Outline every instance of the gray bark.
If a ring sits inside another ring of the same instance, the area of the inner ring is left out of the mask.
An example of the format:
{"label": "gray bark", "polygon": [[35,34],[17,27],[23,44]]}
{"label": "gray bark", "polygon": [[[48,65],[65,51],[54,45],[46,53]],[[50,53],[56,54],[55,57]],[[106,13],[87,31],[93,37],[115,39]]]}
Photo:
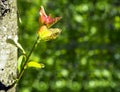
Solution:
{"label": "gray bark", "polygon": [[17,39],[17,32],[18,28],[17,23],[17,7],[16,0],[0,0],[0,92],[15,92],[15,87],[9,88],[9,86],[13,84],[15,80],[15,79],[17,76],[17,47],[16,47],[13,45],[7,42],[7,39],[13,39],[13,40]]}

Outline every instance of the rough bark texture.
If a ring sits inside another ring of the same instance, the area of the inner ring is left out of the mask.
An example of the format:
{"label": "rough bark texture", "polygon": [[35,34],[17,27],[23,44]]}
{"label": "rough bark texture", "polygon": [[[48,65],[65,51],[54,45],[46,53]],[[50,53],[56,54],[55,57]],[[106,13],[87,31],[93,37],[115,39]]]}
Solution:
{"label": "rough bark texture", "polygon": [[7,42],[7,39],[17,39],[17,32],[18,28],[17,23],[17,7],[16,0],[0,0],[0,92],[15,92],[15,87],[11,88],[8,87],[10,87],[9,85],[13,84],[14,81],[17,76],[17,48],[13,45]]}

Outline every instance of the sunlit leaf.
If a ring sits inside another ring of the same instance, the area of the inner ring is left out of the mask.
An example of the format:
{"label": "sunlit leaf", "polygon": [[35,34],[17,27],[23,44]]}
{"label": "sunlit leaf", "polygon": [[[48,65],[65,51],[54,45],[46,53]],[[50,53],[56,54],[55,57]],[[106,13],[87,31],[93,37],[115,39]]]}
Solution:
{"label": "sunlit leaf", "polygon": [[44,68],[46,66],[44,64],[33,61],[31,61],[26,65],[29,67],[40,68]]}
{"label": "sunlit leaf", "polygon": [[38,33],[38,37],[39,35],[40,39],[45,41],[52,40],[59,36],[60,32],[61,34],[61,29],[57,28],[50,28],[50,29],[45,26],[43,26],[39,29]]}

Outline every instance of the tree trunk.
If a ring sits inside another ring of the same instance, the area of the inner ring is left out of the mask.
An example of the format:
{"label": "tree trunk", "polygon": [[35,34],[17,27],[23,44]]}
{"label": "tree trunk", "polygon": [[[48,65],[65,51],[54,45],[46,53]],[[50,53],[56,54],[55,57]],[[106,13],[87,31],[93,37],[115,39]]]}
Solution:
{"label": "tree trunk", "polygon": [[13,39],[13,40],[17,39],[17,32],[18,28],[17,23],[17,7],[16,0],[0,0],[0,92],[16,92],[15,87],[10,88],[12,87],[9,85],[12,85],[14,83],[15,79],[17,76],[17,47],[16,47],[13,45],[7,42],[8,39]]}

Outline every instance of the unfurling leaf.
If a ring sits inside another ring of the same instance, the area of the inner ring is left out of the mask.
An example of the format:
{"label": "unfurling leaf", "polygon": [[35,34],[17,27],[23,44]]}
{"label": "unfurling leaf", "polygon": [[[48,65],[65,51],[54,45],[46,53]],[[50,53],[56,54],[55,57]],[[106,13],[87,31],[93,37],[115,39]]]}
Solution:
{"label": "unfurling leaf", "polygon": [[25,55],[21,55],[18,59],[18,65],[17,63],[18,72],[20,73],[22,65],[24,59],[26,59]]}
{"label": "unfurling leaf", "polygon": [[31,61],[26,65],[29,67],[40,68],[44,68],[46,66],[44,64],[33,61]]}
{"label": "unfurling leaf", "polygon": [[39,13],[40,14],[39,21],[41,23],[44,25],[45,25],[49,28],[50,27],[60,20],[62,17],[58,17],[52,18],[50,15],[48,16],[45,11],[43,6],[42,5]]}

